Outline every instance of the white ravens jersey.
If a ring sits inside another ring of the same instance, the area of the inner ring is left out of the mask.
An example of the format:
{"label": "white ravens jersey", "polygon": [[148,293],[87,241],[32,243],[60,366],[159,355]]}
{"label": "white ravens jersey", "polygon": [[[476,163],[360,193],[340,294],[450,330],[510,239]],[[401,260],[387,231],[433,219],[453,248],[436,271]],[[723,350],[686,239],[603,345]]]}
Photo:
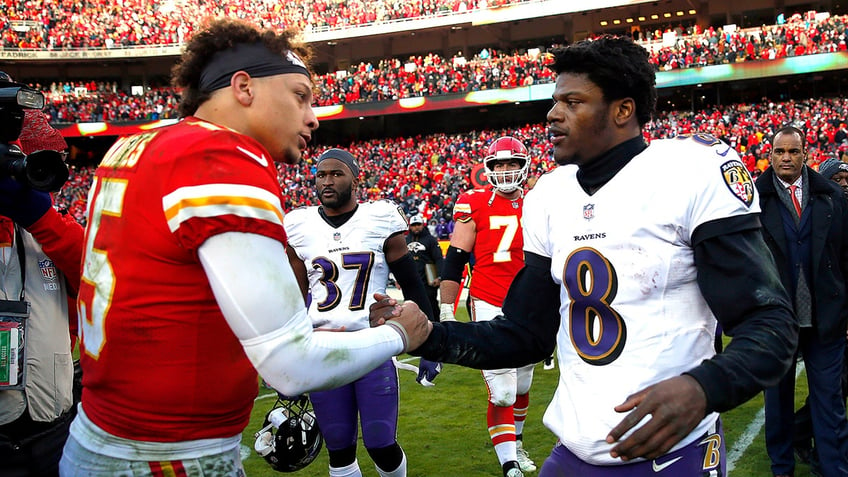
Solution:
{"label": "white ravens jersey", "polygon": [[315,328],[336,329],[344,327],[346,331],[355,331],[369,327],[369,305],[374,302],[373,292],[385,293],[389,272],[383,249],[387,239],[397,233],[406,232],[408,228],[405,216],[395,203],[384,200],[359,204],[358,209],[347,222],[336,228],[325,221],[320,214],[318,206],[296,209],[285,215],[284,224],[289,244],[306,266],[309,282],[310,297],[308,312]]}
{"label": "white ravens jersey", "polygon": [[[613,410],[631,394],[664,379],[677,376],[713,356],[716,321],[700,292],[696,280],[692,236],[698,225],[721,218],[759,213],[758,199],[752,180],[732,147],[704,134],[666,140],[656,140],[590,197],[577,183],[575,166],[562,166],[541,177],[524,201],[524,250],[552,259],[551,276],[560,286],[561,322],[558,334],[558,355],[561,373],[557,390],[543,420],[568,449],[585,461],[597,465],[623,464],[610,456],[606,436],[626,415]],[[673,449],[681,448],[705,432],[718,416],[710,415]]]}

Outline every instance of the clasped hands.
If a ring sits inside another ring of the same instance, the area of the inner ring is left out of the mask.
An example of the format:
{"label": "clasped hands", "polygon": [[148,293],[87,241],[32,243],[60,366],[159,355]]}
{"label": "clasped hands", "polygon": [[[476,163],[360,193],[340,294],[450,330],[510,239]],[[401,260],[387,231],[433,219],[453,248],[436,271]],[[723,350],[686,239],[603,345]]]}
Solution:
{"label": "clasped hands", "polygon": [[370,322],[372,327],[383,325],[388,321],[392,321],[396,325],[400,325],[406,333],[407,344],[403,352],[408,352],[416,349],[422,345],[429,335],[432,329],[432,324],[422,310],[413,301],[406,301],[403,305],[399,305],[397,301],[385,294],[375,293],[376,302],[370,306]]}

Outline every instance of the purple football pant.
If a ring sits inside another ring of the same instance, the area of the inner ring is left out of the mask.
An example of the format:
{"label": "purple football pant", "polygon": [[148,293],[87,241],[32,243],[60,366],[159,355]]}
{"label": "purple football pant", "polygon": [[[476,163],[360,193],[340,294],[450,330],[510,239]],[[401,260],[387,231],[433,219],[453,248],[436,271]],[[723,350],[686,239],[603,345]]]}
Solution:
{"label": "purple football pant", "polygon": [[388,360],[377,368],[354,382],[336,389],[309,393],[319,426],[328,450],[340,450],[356,445],[358,429],[358,418],[361,419],[363,441],[366,448],[375,449],[386,447],[396,443],[399,400],[397,371],[392,360]]}
{"label": "purple football pant", "polygon": [[601,466],[592,465],[584,462],[558,442],[551,454],[545,461],[538,477],[722,477],[726,476],[726,456],[723,432],[720,419],[718,419],[716,432],[707,433],[686,446],[656,459],[621,465]]}

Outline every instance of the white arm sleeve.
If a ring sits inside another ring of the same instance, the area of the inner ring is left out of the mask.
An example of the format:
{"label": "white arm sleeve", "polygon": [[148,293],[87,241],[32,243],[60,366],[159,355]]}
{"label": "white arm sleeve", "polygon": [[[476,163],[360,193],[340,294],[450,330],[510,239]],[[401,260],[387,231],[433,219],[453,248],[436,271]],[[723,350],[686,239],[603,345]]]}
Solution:
{"label": "white arm sleeve", "polygon": [[241,342],[248,358],[268,384],[285,395],[295,395],[314,390],[335,388],[359,378],[404,349],[404,341],[396,327],[384,326],[352,332],[313,332],[300,290],[281,243],[265,236],[236,232],[229,232],[211,237],[198,249],[199,257],[219,306],[230,327]]}

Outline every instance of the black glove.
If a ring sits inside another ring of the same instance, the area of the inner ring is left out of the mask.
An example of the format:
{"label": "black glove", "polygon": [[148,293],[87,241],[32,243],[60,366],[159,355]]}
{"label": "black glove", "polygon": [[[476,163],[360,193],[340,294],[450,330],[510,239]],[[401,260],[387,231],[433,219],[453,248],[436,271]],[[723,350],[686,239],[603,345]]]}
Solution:
{"label": "black glove", "polygon": [[430,361],[421,357],[419,364],[419,372],[416,381],[424,386],[435,386],[433,382],[441,371],[442,367],[442,363]]}
{"label": "black glove", "polygon": [[3,177],[0,181],[0,214],[9,218],[22,227],[27,228],[37,221],[48,211],[52,204],[52,200],[49,193],[40,191],[26,187],[10,177]]}

